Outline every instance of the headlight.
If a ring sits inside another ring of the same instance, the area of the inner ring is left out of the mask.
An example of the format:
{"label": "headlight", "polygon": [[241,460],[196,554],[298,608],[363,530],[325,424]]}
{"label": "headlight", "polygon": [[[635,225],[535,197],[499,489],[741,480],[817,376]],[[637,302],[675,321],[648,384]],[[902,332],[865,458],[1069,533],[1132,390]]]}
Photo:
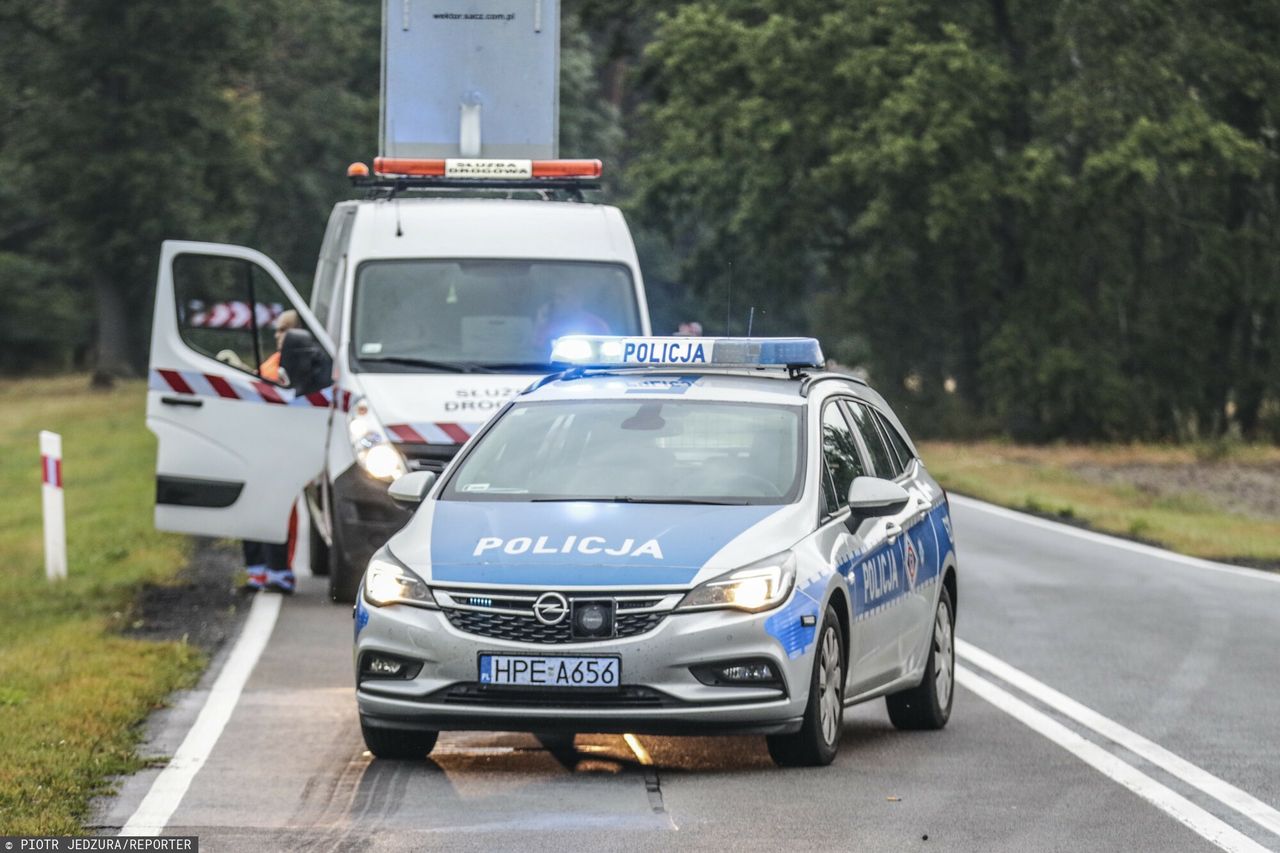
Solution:
{"label": "headlight", "polygon": [[755,612],[771,609],[785,601],[791,591],[795,578],[794,555],[788,552],[731,572],[706,582],[689,592],[678,606],[679,610],[695,610],[729,608]]}
{"label": "headlight", "polygon": [[391,481],[407,472],[403,457],[391,444],[384,429],[366,400],[360,399],[350,409],[347,419],[348,434],[357,463],[371,476],[380,480]]}
{"label": "headlight", "polygon": [[371,560],[364,579],[364,593],[367,601],[376,606],[383,606],[394,603],[400,603],[423,607],[435,608],[437,606],[429,588],[420,578],[407,568],[383,557],[376,555]]}

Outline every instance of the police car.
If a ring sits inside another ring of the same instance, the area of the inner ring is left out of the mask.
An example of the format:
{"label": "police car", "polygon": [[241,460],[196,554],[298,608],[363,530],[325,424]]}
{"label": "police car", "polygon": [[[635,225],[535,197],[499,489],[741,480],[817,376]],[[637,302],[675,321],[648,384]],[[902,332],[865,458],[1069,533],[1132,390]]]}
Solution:
{"label": "police car", "polygon": [[557,340],[552,360],[569,368],[536,382],[495,416],[443,473],[411,472],[391,484],[393,498],[420,505],[410,521],[369,563],[354,612],[357,700],[365,742],[377,758],[423,757],[448,729],[767,735],[770,754],[781,765],[824,765],[834,760],[845,707],[884,695],[893,724],[903,729],[937,729],[946,725],[952,704],[957,570],[946,494],[929,475],[897,417],[875,391],[852,377],[821,371],[824,359],[815,339],[633,338],[572,336]]}

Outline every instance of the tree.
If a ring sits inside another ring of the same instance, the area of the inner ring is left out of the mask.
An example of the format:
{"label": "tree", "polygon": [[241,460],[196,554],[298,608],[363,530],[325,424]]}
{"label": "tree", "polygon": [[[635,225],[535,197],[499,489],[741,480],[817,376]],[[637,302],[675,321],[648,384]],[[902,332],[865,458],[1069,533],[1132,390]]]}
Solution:
{"label": "tree", "polygon": [[654,100],[641,111],[638,154],[628,175],[644,217],[680,247],[686,275],[712,304],[764,305],[788,332],[820,330],[841,360],[864,363],[925,431],[961,417],[1030,438],[1185,436],[1238,428],[1257,436],[1269,406],[1276,408],[1279,359],[1271,342],[1277,322],[1277,63],[1271,46],[1280,34],[1275,5],[1241,2],[1207,8],[1179,0],[1145,0],[1120,6],[1088,0],[1060,7],[995,0],[983,3],[892,0],[875,4],[736,0],[692,3],[664,18],[646,57]]}

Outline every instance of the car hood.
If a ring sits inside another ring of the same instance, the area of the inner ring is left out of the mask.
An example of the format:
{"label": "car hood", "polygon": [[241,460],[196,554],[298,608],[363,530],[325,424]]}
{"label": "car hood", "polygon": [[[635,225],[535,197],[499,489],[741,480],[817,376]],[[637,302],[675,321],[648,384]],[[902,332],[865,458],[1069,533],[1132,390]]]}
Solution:
{"label": "car hood", "polygon": [[473,434],[511,399],[540,377],[536,374],[361,373],[351,378],[353,396],[364,396],[381,422],[391,430],[394,441],[419,441],[438,444],[456,444]]}
{"label": "car hood", "polygon": [[430,501],[422,506],[408,526],[390,541],[392,553],[429,582],[557,587],[610,586],[687,586],[715,573],[769,555],[791,543],[787,541],[768,551],[768,543],[786,535],[785,516],[791,515],[791,507],[553,502]]}

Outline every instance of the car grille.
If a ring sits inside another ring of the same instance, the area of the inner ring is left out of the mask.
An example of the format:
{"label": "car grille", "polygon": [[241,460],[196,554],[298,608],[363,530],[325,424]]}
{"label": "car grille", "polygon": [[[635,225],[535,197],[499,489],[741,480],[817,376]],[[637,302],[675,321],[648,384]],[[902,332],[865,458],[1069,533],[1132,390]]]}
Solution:
{"label": "car grille", "polygon": [[449,622],[460,631],[493,639],[536,644],[563,644],[640,636],[657,628],[684,595],[680,592],[597,593],[583,592],[564,596],[570,603],[610,601],[614,603],[614,634],[610,637],[574,637],[571,618],[567,618],[555,625],[542,624],[533,614],[533,605],[538,595],[499,591],[434,589],[436,599]]}
{"label": "car grille", "polygon": [[[445,614],[453,626],[465,632],[485,637],[519,642],[556,644],[560,643],[585,642],[601,638],[573,638],[571,631],[571,626],[568,619],[555,626],[544,625],[531,616],[526,617],[474,611],[445,610]],[[657,613],[626,615],[619,613],[615,620],[615,637],[630,637],[643,634],[657,627],[666,614]]]}
{"label": "car grille", "polygon": [[552,689],[495,687],[470,683],[453,685],[430,698],[450,704],[470,705],[546,707],[550,705],[567,708],[649,708],[669,706],[677,703],[665,695],[650,688],[635,686],[624,686],[615,690],[602,691],[567,688]]}

